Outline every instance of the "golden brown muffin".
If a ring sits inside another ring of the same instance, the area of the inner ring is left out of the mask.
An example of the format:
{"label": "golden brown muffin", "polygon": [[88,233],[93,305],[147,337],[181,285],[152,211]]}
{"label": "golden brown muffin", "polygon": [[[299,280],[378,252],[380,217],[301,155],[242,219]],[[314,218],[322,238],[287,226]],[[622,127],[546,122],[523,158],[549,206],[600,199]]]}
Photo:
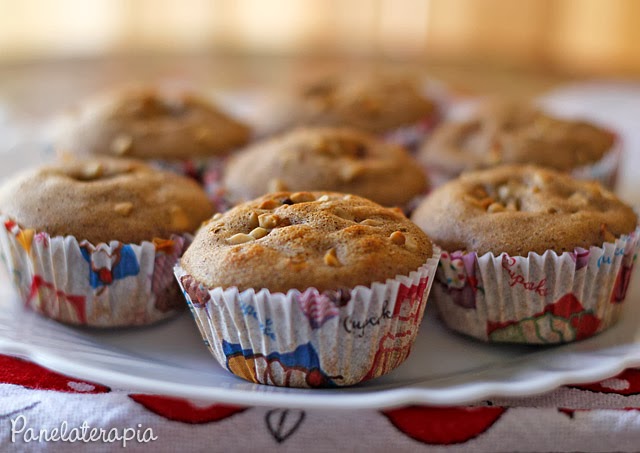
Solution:
{"label": "golden brown muffin", "polygon": [[386,206],[403,206],[416,196],[423,193],[427,188],[425,177],[416,161],[401,147],[383,142],[371,135],[348,128],[318,128],[299,128],[283,135],[254,145],[233,157],[228,164],[224,179],[224,184],[228,200],[234,203],[251,199],[274,190],[306,191],[311,190],[328,190],[356,194]]}
{"label": "golden brown muffin", "polygon": [[119,159],[96,159],[70,163],[66,165],[53,165],[27,171],[6,182],[0,189],[0,211],[23,227],[47,233],[51,236],[75,236],[79,241],[85,239],[95,244],[115,240],[125,243],[138,243],[155,238],[168,238],[171,234],[192,233],[212,214],[211,205],[202,189],[192,180],[172,173],[155,170],[138,161]]}
{"label": "golden brown muffin", "polygon": [[191,94],[170,96],[151,89],[137,89],[106,94],[85,103],[83,107],[68,118],[54,146],[59,154],[65,156],[77,156],[108,155],[116,157],[132,157],[144,159],[180,160],[224,155],[246,143],[250,135],[250,129],[203,99]]}
{"label": "golden brown muffin", "polygon": [[611,132],[586,122],[555,118],[528,104],[515,102],[491,102],[481,108],[477,115],[468,121],[444,123],[437,127],[416,156],[424,166],[445,172],[452,178],[466,170],[486,168],[502,164],[533,164],[563,171],[567,171],[598,162],[613,146],[616,137]]}
{"label": "golden brown muffin", "polygon": [[193,243],[180,261],[184,270],[198,282],[208,287],[237,287],[241,290],[266,288],[273,292],[286,292],[291,289],[303,290],[313,286],[320,291],[371,284],[415,271],[432,256],[432,245],[428,237],[398,210],[386,208],[358,196],[327,192],[279,192],[239,205],[223,214],[218,214],[198,232]]}
{"label": "golden brown muffin", "polygon": [[382,134],[438,114],[436,104],[421,94],[416,82],[407,77],[391,74],[368,73],[340,77],[336,76],[322,79],[305,87],[300,95],[299,108],[295,110],[294,123],[301,125],[342,126],[352,127],[377,134]]}
{"label": "golden brown muffin", "polygon": [[638,220],[633,210],[597,183],[576,180],[565,174],[539,167],[510,165],[481,171],[467,173],[433,191],[414,212],[412,218],[439,246],[448,251],[475,251],[481,254],[492,252],[497,255],[503,252],[515,256],[526,256],[530,252],[541,254],[548,250],[553,250],[558,253],[572,251],[578,247],[601,246],[635,230]]}

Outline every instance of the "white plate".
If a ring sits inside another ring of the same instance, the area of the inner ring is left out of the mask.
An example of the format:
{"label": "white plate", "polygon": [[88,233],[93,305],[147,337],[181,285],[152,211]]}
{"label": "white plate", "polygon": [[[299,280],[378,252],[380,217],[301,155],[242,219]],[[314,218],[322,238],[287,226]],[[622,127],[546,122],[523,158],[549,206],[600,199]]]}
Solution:
{"label": "white plate", "polygon": [[[555,347],[498,346],[482,344],[447,331],[437,320],[433,308],[429,307],[416,344],[409,359],[395,371],[386,376],[351,388],[324,390],[287,389],[252,384],[235,377],[218,365],[205,347],[189,314],[151,328],[102,332],[66,327],[19,308],[5,279],[0,281],[0,352],[22,356],[62,373],[133,391],[148,392],[244,405],[263,405],[306,408],[378,408],[421,403],[445,405],[466,403],[492,397],[526,396],[551,390],[563,384],[590,382],[610,377],[628,367],[640,365],[640,277],[632,279],[620,324],[601,335],[578,343]],[[640,201],[640,148],[634,147],[627,156],[621,183],[623,197],[636,204]],[[556,94],[556,98],[571,111],[571,99],[579,99],[581,103],[573,111],[589,110],[589,92],[573,90]],[[636,87],[634,93],[617,93],[630,106],[640,106],[640,90]],[[19,167],[30,158],[28,152],[14,153]],[[617,113],[620,118],[639,118],[640,111]],[[5,155],[3,161],[4,174],[16,161]],[[624,136],[627,142],[638,143],[638,131],[635,136]],[[617,112],[608,113],[598,111],[612,121]],[[607,100],[615,95],[607,91]],[[591,90],[592,96],[603,91]],[[618,125],[624,129],[627,124],[622,122]],[[628,102],[635,95],[636,102]]]}
{"label": "white plate", "polygon": [[[640,279],[631,288],[621,322],[614,328],[596,337],[577,343],[558,347],[490,346],[449,332],[438,322],[433,311],[429,309],[410,358],[391,374],[358,386],[335,390],[311,390],[280,388],[253,384],[237,378],[217,364],[204,345],[193,321],[188,313],[164,324],[147,328],[100,332],[66,327],[19,308],[17,303],[2,304],[0,314],[0,351],[25,357],[57,371],[119,388],[244,405],[269,405],[306,408],[378,408],[417,403],[442,404],[466,403],[494,396],[524,396],[551,390],[563,384],[595,381],[612,376],[627,367],[640,365],[640,333],[637,327],[640,323]],[[8,292],[5,283],[3,301],[14,296]]]}

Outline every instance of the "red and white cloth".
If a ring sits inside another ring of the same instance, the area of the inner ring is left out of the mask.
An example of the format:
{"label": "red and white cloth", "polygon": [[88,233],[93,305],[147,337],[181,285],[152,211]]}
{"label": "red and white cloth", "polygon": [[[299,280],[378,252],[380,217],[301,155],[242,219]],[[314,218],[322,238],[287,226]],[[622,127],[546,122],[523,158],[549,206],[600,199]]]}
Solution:
{"label": "red and white cloth", "polygon": [[[0,354],[0,451],[109,451],[122,446],[122,441],[107,442],[103,440],[70,442],[69,433],[65,440],[34,440],[43,429],[50,434],[65,422],[67,433],[82,426],[123,434],[126,428],[135,439],[126,442],[126,450],[163,452],[184,451],[267,451],[300,452],[335,451],[454,452],[511,451],[533,452],[598,451],[640,452],[640,369],[630,369],[613,378],[589,385],[567,386],[541,396],[517,399],[493,399],[470,406],[448,407],[413,406],[390,410],[303,410],[280,408],[242,407],[191,401],[164,396],[140,394],[62,375],[21,359]],[[149,428],[155,441],[138,442]]]}

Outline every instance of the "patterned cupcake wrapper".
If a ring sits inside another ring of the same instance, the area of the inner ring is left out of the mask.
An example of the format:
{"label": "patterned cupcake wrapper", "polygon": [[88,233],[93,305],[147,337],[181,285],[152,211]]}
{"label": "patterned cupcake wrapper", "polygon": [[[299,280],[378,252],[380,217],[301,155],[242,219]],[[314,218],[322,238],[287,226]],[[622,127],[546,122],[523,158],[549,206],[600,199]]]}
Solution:
{"label": "patterned cupcake wrapper", "polygon": [[605,187],[611,190],[615,189],[617,182],[619,165],[622,154],[622,143],[620,139],[616,139],[614,144],[610,151],[605,154],[599,161],[593,164],[580,167],[572,171],[571,175],[577,179],[598,181]]}
{"label": "patterned cupcake wrapper", "polygon": [[217,212],[226,211],[229,207],[224,197],[224,190],[222,184],[222,177],[227,158],[224,156],[195,159],[190,159],[181,161],[175,160],[167,160],[155,159],[148,162],[154,167],[193,178],[202,186]]}
{"label": "patterned cupcake wrapper", "polygon": [[265,289],[256,292],[252,289],[241,292],[236,288],[205,288],[179,266],[174,270],[199,329],[209,349],[220,364],[236,375],[252,382],[271,385],[293,387],[331,387],[352,385],[388,373],[402,363],[408,356],[418,331],[440,254],[439,249],[425,264],[408,276],[398,276],[383,283],[375,283],[369,287],[359,286],[352,289],[319,292],[315,287],[303,291],[291,290],[287,293],[271,293]]}
{"label": "patterned cupcake wrapper", "polygon": [[46,233],[20,227],[8,217],[0,215],[0,256],[24,305],[45,316],[67,324],[105,328],[147,325],[169,318],[185,307],[178,285],[173,280],[173,267],[190,242],[191,235],[172,235],[170,239],[156,239],[138,244],[126,244],[116,241],[94,245],[85,240],[79,241],[73,236],[50,236]]}
{"label": "patterned cupcake wrapper", "polygon": [[[570,174],[577,179],[584,180],[598,181],[605,187],[614,191],[617,181],[619,165],[622,153],[622,148],[621,141],[618,139],[610,150],[597,162],[593,164],[583,166],[572,170]],[[460,174],[438,166],[432,165],[424,168],[433,188],[438,187],[459,176]]]}
{"label": "patterned cupcake wrapper", "polygon": [[439,265],[432,294],[444,323],[456,331],[489,342],[540,344],[564,343],[584,339],[601,332],[616,322],[621,310],[640,245],[640,226],[635,231],[601,247],[581,248],[558,255],[550,250],[541,255],[530,252],[529,257],[511,256],[504,253],[498,256],[488,253],[481,256],[463,252],[443,253]]}
{"label": "patterned cupcake wrapper", "polygon": [[412,124],[398,128],[384,134],[382,138],[385,141],[405,147],[410,153],[415,155],[420,145],[429,135],[440,121],[440,112],[435,112],[424,117],[418,121]]}

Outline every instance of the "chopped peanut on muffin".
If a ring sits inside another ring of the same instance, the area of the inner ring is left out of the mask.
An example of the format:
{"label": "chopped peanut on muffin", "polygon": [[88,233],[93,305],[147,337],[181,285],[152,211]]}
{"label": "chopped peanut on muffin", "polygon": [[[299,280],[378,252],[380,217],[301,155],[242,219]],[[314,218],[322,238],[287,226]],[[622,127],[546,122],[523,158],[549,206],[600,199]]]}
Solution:
{"label": "chopped peanut on muffin", "polygon": [[200,230],[181,262],[184,269],[197,280],[208,287],[268,288],[271,292],[314,287],[320,290],[366,285],[409,273],[424,264],[432,253],[429,238],[398,210],[386,208],[360,197],[328,192],[279,192],[239,205],[223,214],[218,214]]}
{"label": "chopped peanut on muffin", "polygon": [[181,160],[219,156],[223,156],[249,141],[250,131],[248,127],[225,113],[206,100],[193,94],[169,95],[150,88],[111,92],[87,101],[79,109],[68,116],[54,146],[60,155],[82,157],[101,155],[147,159]]}
{"label": "chopped peanut on muffin", "polygon": [[533,166],[501,166],[494,169],[468,173],[436,189],[414,212],[412,219],[430,235],[435,242],[446,250],[466,250],[481,253],[491,252],[525,256],[530,252],[542,253],[550,249],[560,253],[573,250],[577,247],[599,246],[620,236],[634,231],[638,218],[631,208],[597,183],[576,180],[565,174]]}
{"label": "chopped peanut on muffin", "polygon": [[434,101],[426,98],[420,91],[416,81],[402,75],[386,73],[364,73],[348,76],[323,78],[305,87],[300,95],[300,110],[294,112],[299,116],[294,120],[301,125],[347,126],[378,134],[382,134],[421,120],[427,117],[436,117],[437,107]]}
{"label": "chopped peanut on muffin", "polygon": [[427,188],[425,177],[416,161],[400,146],[384,142],[369,134],[348,128],[318,128],[300,128],[268,140],[255,144],[231,158],[224,176],[224,184],[227,197],[234,203],[254,198],[274,190],[305,191],[312,190],[328,190],[356,194],[387,206],[404,206],[415,197],[425,192]]}
{"label": "chopped peanut on muffin", "polygon": [[174,233],[195,232],[201,223],[211,215],[212,209],[205,193],[191,180],[169,172],[158,171],[138,161],[114,159],[95,159],[48,166],[25,172],[9,181],[0,188],[0,212],[24,227],[45,232],[52,236],[65,236],[69,235],[95,243],[117,240],[126,243],[136,243],[156,237],[167,237]]}
{"label": "chopped peanut on muffin", "polygon": [[596,164],[612,150],[616,139],[614,134],[609,131],[585,121],[564,119],[552,116],[529,104],[514,102],[494,102],[482,106],[477,114],[469,120],[458,122],[446,122],[436,128],[417,154],[418,160],[432,173],[442,173],[442,178],[451,179],[464,171],[491,167],[502,164],[532,164],[568,172],[590,165]]}

